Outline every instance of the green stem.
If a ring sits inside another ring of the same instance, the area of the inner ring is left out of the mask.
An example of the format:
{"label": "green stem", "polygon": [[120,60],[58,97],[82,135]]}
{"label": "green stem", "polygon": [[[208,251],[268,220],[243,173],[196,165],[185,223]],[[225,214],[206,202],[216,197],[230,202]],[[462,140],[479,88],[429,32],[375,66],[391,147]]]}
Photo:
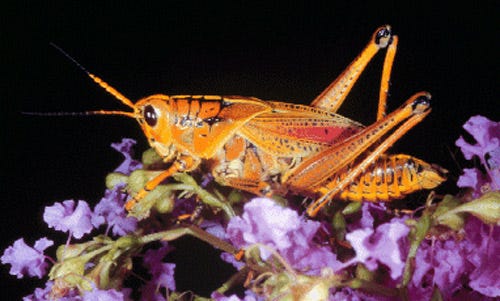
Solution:
{"label": "green stem", "polygon": [[420,218],[417,222],[414,228],[411,229],[408,236],[410,241],[410,246],[408,255],[406,261],[401,282],[401,287],[406,287],[409,283],[412,277],[414,270],[414,263],[417,252],[420,245],[428,231],[431,226],[431,216],[429,210],[425,210]]}
{"label": "green stem", "polygon": [[108,244],[110,245],[106,245],[100,248],[85,254],[80,257],[86,261],[90,261],[90,259],[99,254],[110,250],[114,247],[113,244]]}
{"label": "green stem", "polygon": [[185,235],[190,235],[208,243],[214,247],[229,253],[234,254],[238,251],[235,247],[213,235],[210,234],[200,228],[193,225],[188,226],[164,231],[146,235],[137,239],[142,244],[146,244],[150,242],[163,240],[164,241],[171,241],[181,237]]}
{"label": "green stem", "polygon": [[244,282],[247,275],[250,270],[247,266],[245,266],[240,270],[234,274],[216,290],[218,292],[222,294],[226,293],[229,290],[234,287],[238,284]]}

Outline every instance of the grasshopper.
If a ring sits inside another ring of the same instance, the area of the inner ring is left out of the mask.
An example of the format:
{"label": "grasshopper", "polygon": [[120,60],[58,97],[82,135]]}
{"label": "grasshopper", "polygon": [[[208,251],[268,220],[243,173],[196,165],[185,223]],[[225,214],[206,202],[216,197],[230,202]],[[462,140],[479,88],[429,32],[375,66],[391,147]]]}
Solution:
{"label": "grasshopper", "polygon": [[[110,85],[75,62],[92,80],[133,111],[91,111],[85,113],[91,114],[122,115],[136,119],[151,146],[165,162],[171,163],[168,168],[152,179],[126,203],[125,208],[129,211],[151,191],[166,179],[177,173],[193,171],[201,165],[210,172],[217,183],[264,196],[290,192],[315,198],[306,211],[310,217],[316,216],[321,209],[333,199],[364,201],[390,201],[422,189],[432,189],[445,180],[445,170],[408,155],[386,155],[385,151],[409,130],[424,119],[430,112],[430,94],[426,92],[416,93],[393,112],[386,115],[386,104],[391,70],[396,52],[398,38],[392,33],[389,25],[378,28],[357,58],[309,105],[303,105],[272,101],[265,101],[253,97],[206,95],[182,95],[170,96],[159,94],[148,96],[134,103]],[[386,49],[385,59],[383,64],[376,122],[366,127],[359,123],[336,113],[365,68],[380,49]]]}

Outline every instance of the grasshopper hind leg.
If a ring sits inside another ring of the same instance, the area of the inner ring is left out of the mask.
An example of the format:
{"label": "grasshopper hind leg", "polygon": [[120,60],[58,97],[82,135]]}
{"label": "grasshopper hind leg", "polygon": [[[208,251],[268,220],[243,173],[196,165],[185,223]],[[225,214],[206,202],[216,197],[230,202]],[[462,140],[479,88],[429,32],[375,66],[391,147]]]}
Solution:
{"label": "grasshopper hind leg", "polygon": [[[379,158],[391,146],[409,130],[424,119],[430,112],[430,94],[423,92],[416,94],[406,101],[406,103],[397,110],[339,145],[329,148],[310,159],[303,162],[290,178],[288,183],[300,187],[305,187],[312,186],[317,182],[316,190],[322,196],[307,208],[308,215],[312,217],[316,216],[320,209],[345,189],[353,182]],[[370,147],[386,134],[400,123],[403,123],[398,127],[383,140],[376,147],[372,152],[365,157],[340,181],[329,181],[327,180],[354,161]],[[310,168],[319,165],[326,167],[319,171],[317,168]]]}
{"label": "grasshopper hind leg", "polygon": [[367,66],[380,49],[387,49],[383,66],[382,75],[380,86],[378,111],[377,116],[377,121],[385,117],[386,101],[388,95],[390,76],[397,48],[398,38],[393,34],[390,26],[386,25],[378,28],[373,34],[371,39],[362,51],[338,77],[311,103],[311,106],[321,108],[333,113],[337,111],[343,103],[349,93]]}

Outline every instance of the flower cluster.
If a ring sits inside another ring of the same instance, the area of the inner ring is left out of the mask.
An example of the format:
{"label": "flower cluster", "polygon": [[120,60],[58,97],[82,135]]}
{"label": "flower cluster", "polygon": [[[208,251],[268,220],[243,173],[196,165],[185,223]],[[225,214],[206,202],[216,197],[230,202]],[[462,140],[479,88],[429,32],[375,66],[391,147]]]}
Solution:
{"label": "flower cluster", "polygon": [[[79,200],[76,206],[74,200],[66,200],[61,203],[57,202],[54,205],[46,207],[43,216],[44,221],[52,228],[58,231],[69,232],[69,236],[78,239],[82,238],[84,234],[88,234],[93,230],[104,224],[107,224],[106,235],[111,228],[113,235],[125,235],[136,230],[137,226],[137,220],[133,217],[127,217],[127,213],[124,208],[124,202],[126,195],[122,191],[126,183],[122,183],[111,189],[107,189],[103,198],[96,205],[93,212],[87,202]],[[127,175],[142,166],[140,162],[133,159],[131,155],[132,147],[136,142],[131,139],[123,139],[121,143],[113,143],[112,147],[124,155],[125,159],[115,171]]]}
{"label": "flower cluster", "polygon": [[[1,259],[2,263],[11,265],[10,273],[18,277],[45,277],[51,265],[45,288],[38,288],[23,300],[130,300],[139,296],[143,300],[164,300],[180,298],[194,293],[179,292],[174,277],[175,264],[164,261],[173,250],[169,242],[189,234],[223,251],[221,259],[235,268],[234,276],[212,293],[210,299],[223,301],[282,300],[428,300],[433,298],[487,300],[500,297],[500,269],[496,263],[500,258],[500,202],[500,123],[491,121],[481,116],[474,116],[463,126],[477,142],[471,145],[462,137],[456,141],[468,161],[476,157],[481,165],[464,171],[457,186],[472,188],[472,194],[465,197],[446,196],[438,203],[431,196],[424,207],[410,213],[395,215],[382,203],[336,203],[329,207],[329,212],[314,220],[307,217],[293,200],[279,201],[267,198],[255,198],[248,200],[238,193],[224,197],[216,190],[211,191],[211,178],[206,176],[197,181],[185,174],[174,175],[175,182],[164,183],[148,194],[135,210],[128,213],[123,209],[128,193],[141,189],[158,171],[148,169],[156,159],[143,159],[142,163],[132,159],[133,140],[126,139],[111,146],[124,155],[125,160],[113,173],[103,197],[93,208],[85,201],[66,200],[45,208],[43,219],[51,229],[68,233],[68,240],[57,249],[55,259],[44,254],[55,242],[43,237],[30,248],[22,237],[5,250]],[[141,262],[146,272],[135,292],[124,281],[137,274],[135,265]],[[100,233],[83,242],[73,243],[96,232]]]}
{"label": "flower cluster", "polygon": [[[340,269],[341,264],[327,246],[322,246],[314,241],[315,234],[321,226],[320,222],[305,219],[299,216],[296,211],[281,206],[266,198],[256,198],[244,205],[243,215],[232,218],[227,225],[226,232],[227,236],[233,245],[239,249],[244,249],[254,244],[265,246],[260,248],[262,259],[267,260],[271,255],[270,250],[277,251],[292,268],[314,275],[319,275],[322,269],[329,268],[335,271]],[[235,264],[237,269],[239,264]]]}
{"label": "flower cluster", "polygon": [[[67,253],[74,252],[70,244],[71,238],[78,239],[103,225],[107,226],[105,234],[110,230],[115,235],[124,236],[137,230],[137,219],[133,217],[128,217],[124,207],[124,200],[126,196],[122,191],[123,184],[106,191],[104,197],[95,206],[92,211],[87,202],[80,200],[76,203],[72,200],[57,202],[45,208],[43,218],[49,228],[68,233],[68,240],[65,246]],[[1,259],[2,263],[11,265],[10,273],[20,278],[26,276],[42,278],[46,274],[48,265],[47,260],[57,262],[44,254],[45,249],[53,245],[53,241],[44,237],[35,242],[33,247],[28,246],[22,238],[18,239],[14,244],[6,249]],[[98,288],[92,283],[92,290],[85,290],[83,294],[79,294],[77,290],[71,290],[65,291],[64,296],[68,300],[124,300],[129,293],[127,290],[119,292],[114,289],[104,290]],[[131,147],[136,143],[131,139],[123,139],[121,143],[112,143],[113,147],[125,156],[125,161],[114,171],[129,174],[134,170],[141,167],[141,163],[131,158]],[[57,286],[53,281],[49,281],[43,289],[39,288],[31,295],[24,298],[26,300],[48,300],[54,296]]]}

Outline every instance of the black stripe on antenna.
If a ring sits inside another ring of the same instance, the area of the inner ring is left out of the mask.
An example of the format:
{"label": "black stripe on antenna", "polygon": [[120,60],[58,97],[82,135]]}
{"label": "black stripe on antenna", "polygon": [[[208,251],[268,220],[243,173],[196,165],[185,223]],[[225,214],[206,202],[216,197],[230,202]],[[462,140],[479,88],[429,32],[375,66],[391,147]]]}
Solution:
{"label": "black stripe on antenna", "polygon": [[90,72],[74,58],[71,56],[64,50],[53,42],[48,43],[57,50],[78,67],[87,74],[90,74]]}
{"label": "black stripe on antenna", "polygon": [[80,116],[97,115],[90,112],[22,112],[20,113],[24,115],[37,116],[50,116],[48,117],[57,116]]}

